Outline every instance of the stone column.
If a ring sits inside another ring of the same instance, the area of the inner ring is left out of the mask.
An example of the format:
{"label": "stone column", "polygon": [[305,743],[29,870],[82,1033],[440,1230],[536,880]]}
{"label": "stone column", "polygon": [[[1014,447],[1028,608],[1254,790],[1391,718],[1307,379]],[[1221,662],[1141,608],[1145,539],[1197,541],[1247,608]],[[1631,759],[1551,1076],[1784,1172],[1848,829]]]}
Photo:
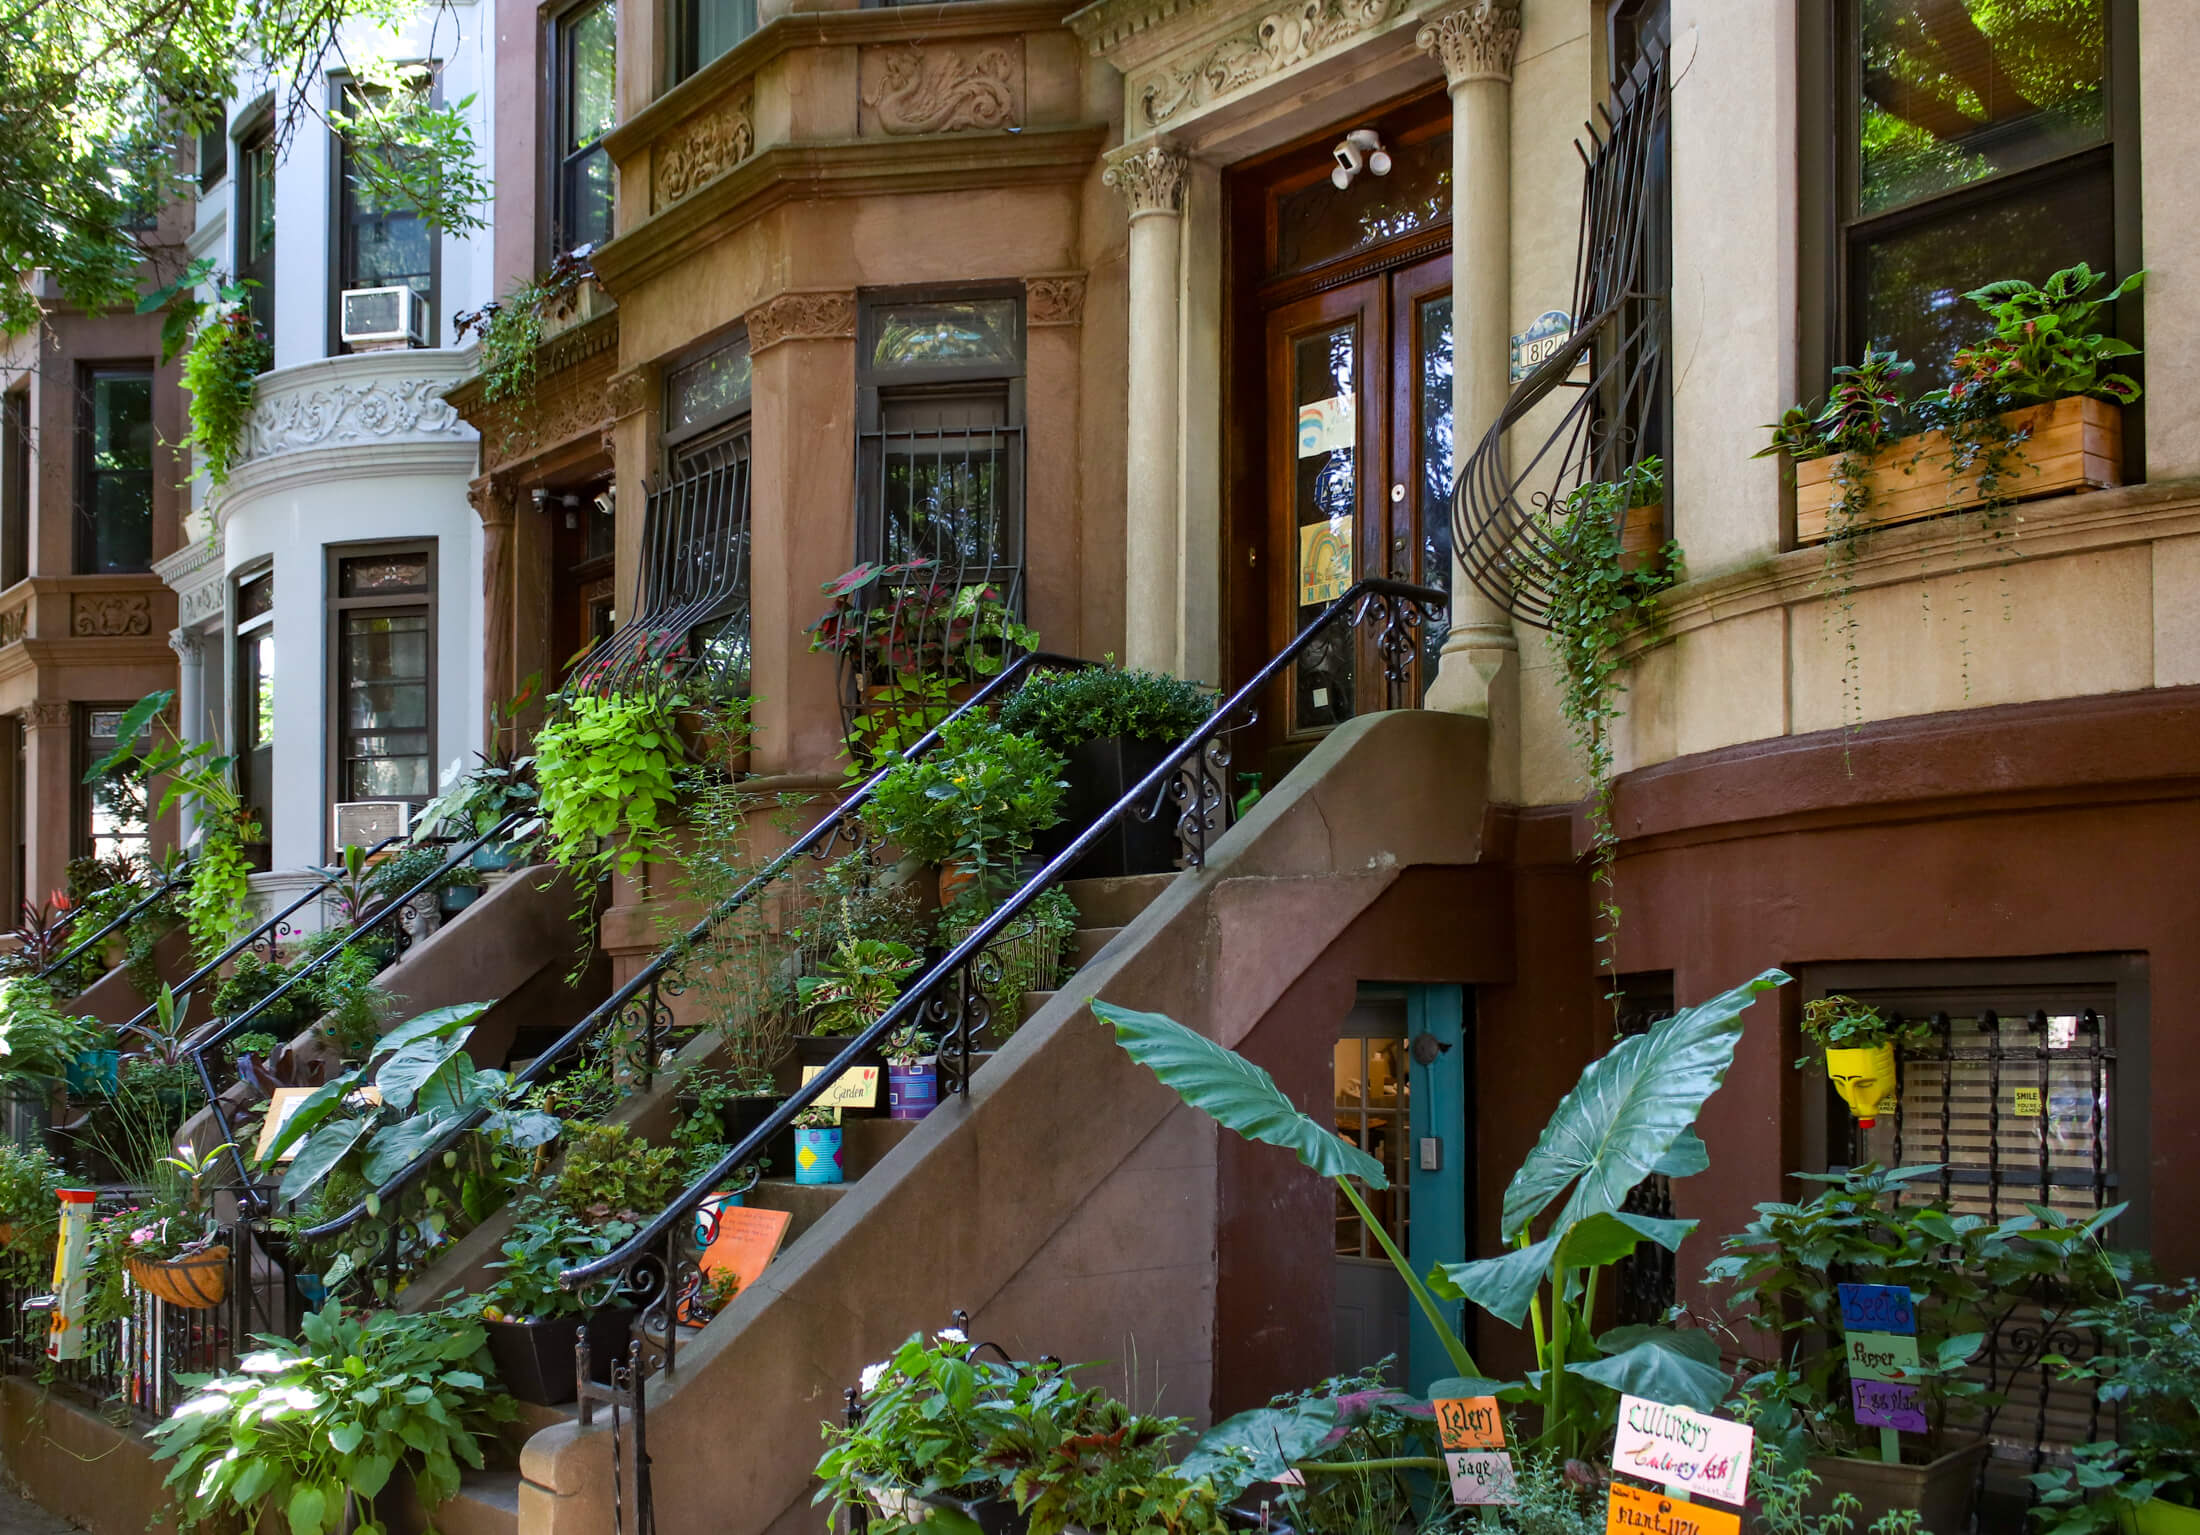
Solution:
{"label": "stone column", "polygon": [[24,755],[28,769],[25,799],[30,823],[24,828],[26,899],[35,903],[66,887],[66,867],[70,858],[76,784],[72,773],[74,708],[66,699],[36,698],[20,716],[29,734]]}
{"label": "stone column", "polygon": [[[486,476],[469,487],[468,496],[483,524],[484,735],[494,712],[508,702],[517,688],[513,673],[515,612],[512,548],[516,498],[509,486]],[[513,743],[483,742],[484,747],[492,752],[500,745]]]}
{"label": "stone column", "polygon": [[1181,671],[1178,454],[1180,241],[1186,157],[1165,145],[1153,144],[1120,154],[1105,171],[1103,180],[1123,194],[1129,205],[1125,580],[1125,665],[1173,672]]}
{"label": "stone column", "polygon": [[[204,680],[201,636],[193,630],[178,627],[169,634],[169,644],[178,657],[179,676],[178,691],[179,724],[178,735],[185,744],[200,741],[204,722]],[[177,831],[178,845],[187,844],[195,828],[196,819],[191,800],[186,796],[179,802]]]}
{"label": "stone column", "polygon": [[[1417,31],[1416,44],[1441,59],[1454,105],[1453,158],[1454,476],[1497,418],[1509,393],[1510,235],[1510,76],[1520,35],[1518,7],[1472,0],[1435,16]],[[1455,549],[1451,579],[1450,627],[1427,706],[1470,715],[1489,716],[1492,698],[1517,662],[1518,648],[1507,612],[1475,587]]]}

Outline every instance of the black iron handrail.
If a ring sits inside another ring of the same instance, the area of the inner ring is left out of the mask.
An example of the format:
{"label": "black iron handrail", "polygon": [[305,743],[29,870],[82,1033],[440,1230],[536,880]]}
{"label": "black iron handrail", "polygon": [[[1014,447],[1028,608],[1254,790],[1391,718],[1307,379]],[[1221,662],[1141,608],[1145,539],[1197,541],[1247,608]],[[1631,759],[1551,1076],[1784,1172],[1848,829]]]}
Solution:
{"label": "black iron handrail", "polygon": [[[613,994],[510,1078],[513,1088],[529,1086],[636,1005],[647,1038],[642,1053],[646,1081],[656,1061],[655,1034],[662,1020],[656,990],[673,968],[722,921],[806,856],[822,857],[843,834],[854,840],[857,815],[893,766],[892,762],[879,768],[848,797],[680,937],[669,944]],[[369,1203],[382,1208],[440,1159],[460,1137],[478,1127],[489,1111],[479,1108],[460,1119],[385,1183],[344,1214],[300,1234],[301,1240],[320,1240],[342,1233],[368,1214]],[[1080,669],[1098,663],[1048,652],[1023,653],[949,715],[902,752],[897,760],[915,760],[936,745],[945,726],[1018,686],[1040,669]]]}
{"label": "black iron handrail", "polygon": [[223,1101],[208,1064],[208,1051],[245,1032],[255,1019],[301,983],[388,922],[400,923],[413,900],[458,868],[484,846],[504,838],[537,815],[533,809],[512,810],[493,826],[445,857],[439,867],[359,921],[343,938],[293,970],[281,983],[232,1019],[211,1019],[186,1047],[219,1127],[223,1141],[228,1142],[250,1209],[259,1210],[267,1203],[254,1184]]}
{"label": "black iron handrail", "polygon": [[[288,918],[337,884],[339,876],[331,871],[321,870],[321,880],[288,905],[272,914],[183,979],[168,988],[176,996],[186,995],[203,980],[219,971],[220,967],[252,947],[265,944],[271,952]],[[143,1031],[159,1009],[157,998],[125,1023],[119,1032]],[[379,852],[398,838],[391,836],[369,849],[369,855]],[[196,1048],[191,1037],[182,1042],[185,1049]]]}
{"label": "black iron handrail", "polygon": [[[99,929],[70,947],[68,951],[35,973],[33,979],[43,980],[61,970],[108,937],[112,933],[135,919],[154,904],[187,880],[191,860],[187,855],[173,863],[163,874],[162,880],[154,889],[104,924]],[[70,920],[71,928],[84,907],[80,905],[72,909]]]}
{"label": "black iron handrail", "polygon": [[[762,1155],[764,1147],[882,1039],[918,1018],[952,1027],[961,1062],[951,1090],[968,1092],[972,1036],[989,1020],[979,959],[993,939],[1127,815],[1151,820],[1174,789],[1187,868],[1203,867],[1209,834],[1219,829],[1228,809],[1227,794],[1211,780],[1221,738],[1257,719],[1256,702],[1321,632],[1344,617],[1354,628],[1379,611],[1383,625],[1374,645],[1384,667],[1387,705],[1398,708],[1411,680],[1423,610],[1449,606],[1445,592],[1382,578],[1357,583],[1327,607],[1141,779],[966,935],[888,1008],[666,1208],[612,1253],[561,1273],[560,1283],[571,1291],[614,1271],[625,1271],[627,1295],[641,1305],[644,1338],[655,1325],[662,1332],[665,1371],[673,1369],[682,1275],[672,1245],[703,1201],[722,1191],[729,1178]],[[661,1244],[667,1249],[661,1263],[653,1251]]]}

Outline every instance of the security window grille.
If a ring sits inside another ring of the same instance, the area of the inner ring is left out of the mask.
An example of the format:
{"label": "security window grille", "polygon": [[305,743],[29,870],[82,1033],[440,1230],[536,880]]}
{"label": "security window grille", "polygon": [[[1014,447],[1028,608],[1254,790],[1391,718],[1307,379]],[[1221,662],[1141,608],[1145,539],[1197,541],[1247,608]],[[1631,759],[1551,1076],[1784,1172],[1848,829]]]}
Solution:
{"label": "security window grille", "polygon": [[337,801],[402,799],[422,804],[434,787],[433,675],[434,551],[415,548],[337,554],[331,607],[335,630],[333,691]]}
{"label": "security window grille", "polygon": [[603,138],[615,124],[615,44],[616,10],[614,0],[593,0],[561,15],[555,24],[555,96],[553,102],[555,152],[552,235],[555,254],[608,241],[612,231],[613,166]]}
{"label": "security window grille", "polygon": [[[428,344],[436,343],[436,289],[439,264],[436,234],[417,208],[399,198],[376,191],[361,181],[359,155],[350,137],[339,134],[336,149],[338,222],[334,276],[337,294],[350,289],[407,286],[423,298],[428,318]],[[340,109],[347,118],[356,118],[369,103],[380,106],[388,94],[383,88],[346,84],[340,86]],[[434,89],[424,75],[417,88],[423,95]],[[332,324],[337,323],[340,306],[332,294]],[[332,352],[349,346],[332,335]]]}
{"label": "security window grille", "polygon": [[275,263],[276,232],[274,194],[276,155],[273,124],[268,121],[244,135],[239,144],[235,196],[237,205],[236,268],[239,281],[247,286],[247,306],[264,335],[274,335]]}
{"label": "security window grille", "polygon": [[79,574],[142,572],[151,569],[154,427],[152,406],[153,378],[148,368],[93,368],[81,373],[78,443],[78,499],[76,523],[76,568]]}
{"label": "security window grille", "polygon": [[[1658,1244],[1645,1241],[1618,1265],[1615,1317],[1620,1325],[1661,1323],[1677,1299],[1675,1255]],[[1656,975],[1623,977],[1619,989],[1622,997],[1617,1016],[1618,1032],[1623,1036],[1638,1036],[1674,1013],[1674,981],[1670,972]],[[1671,1179],[1654,1173],[1631,1189],[1621,1205],[1624,1212],[1667,1220],[1674,1217]]]}

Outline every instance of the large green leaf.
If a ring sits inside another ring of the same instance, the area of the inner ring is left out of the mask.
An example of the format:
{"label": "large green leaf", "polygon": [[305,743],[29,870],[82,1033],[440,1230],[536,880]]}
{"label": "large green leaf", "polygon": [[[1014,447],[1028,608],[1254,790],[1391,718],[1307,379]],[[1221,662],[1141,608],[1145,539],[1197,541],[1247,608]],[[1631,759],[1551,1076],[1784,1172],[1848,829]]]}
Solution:
{"label": "large green leaf", "polygon": [[1215,1425],[1200,1437],[1177,1470],[1187,1480],[1209,1477],[1224,1500],[1234,1498],[1255,1482],[1276,1481],[1296,1462],[1312,1454],[1334,1430],[1338,1421],[1338,1404],[1334,1398],[1316,1398],[1281,1408],[1261,1408],[1243,1412]]}
{"label": "large green leaf", "polygon": [[289,1147],[314,1131],[339,1107],[346,1096],[357,1089],[361,1079],[357,1071],[345,1073],[313,1091],[288,1116],[269,1145],[266,1162],[269,1166]]}
{"label": "large green leaf", "polygon": [[1769,970],[1749,982],[1655,1024],[1647,1033],[1625,1039],[1585,1069],[1575,1088],[1561,1101],[1536,1145],[1513,1178],[1503,1202],[1501,1233],[1508,1242],[1571,1186],[1574,1192],[1554,1224],[1560,1231],[1595,1214],[1616,1211],[1633,1186],[1664,1163],[1727,1072],[1742,1031],[1741,1016],[1759,994],[1791,979],[1781,971]]}
{"label": "large green leaf", "polygon": [[1568,1364],[1567,1371],[1637,1397],[1715,1412],[1729,1393],[1732,1380],[1721,1364],[1717,1342],[1705,1331],[1636,1325],[1612,1329],[1595,1340],[1605,1358]]}
{"label": "large green leaf", "polygon": [[423,1039],[406,1045],[381,1066],[374,1079],[385,1104],[401,1111],[411,1108],[419,1088],[464,1049],[470,1030],[461,1030],[456,1037]]}
{"label": "large green leaf", "polygon": [[1164,1015],[1128,1009],[1094,999],[1089,1003],[1095,1015],[1114,1027],[1121,1047],[1189,1103],[1241,1137],[1288,1149],[1306,1166],[1325,1177],[1356,1176],[1378,1190],[1389,1186],[1381,1163],[1296,1108],[1264,1069]]}
{"label": "large green leaf", "polygon": [[1558,1243],[1557,1237],[1547,1237],[1524,1248],[1518,1248],[1495,1257],[1442,1266],[1443,1275],[1473,1303],[1515,1327],[1521,1326],[1540,1286],[1548,1274]]}
{"label": "large green leaf", "polygon": [[449,1006],[424,1012],[388,1031],[376,1042],[373,1053],[377,1056],[391,1054],[417,1041],[445,1037],[474,1023],[493,1004],[482,1002]]}
{"label": "large green leaf", "polygon": [[381,1129],[369,1144],[361,1172],[366,1181],[378,1189],[406,1167],[455,1122],[454,1117],[441,1114],[421,1113]]}
{"label": "large green leaf", "polygon": [[1641,1241],[1648,1239],[1673,1252],[1698,1223],[1692,1220],[1669,1220],[1623,1211],[1597,1214],[1566,1229],[1560,1236],[1559,1247],[1553,1261],[1555,1269],[1594,1268],[1614,1263],[1631,1255]]}
{"label": "large green leaf", "polygon": [[308,1192],[331,1170],[376,1126],[374,1116],[367,1115],[325,1124],[309,1138],[284,1174],[279,1193],[283,1200],[296,1199]]}

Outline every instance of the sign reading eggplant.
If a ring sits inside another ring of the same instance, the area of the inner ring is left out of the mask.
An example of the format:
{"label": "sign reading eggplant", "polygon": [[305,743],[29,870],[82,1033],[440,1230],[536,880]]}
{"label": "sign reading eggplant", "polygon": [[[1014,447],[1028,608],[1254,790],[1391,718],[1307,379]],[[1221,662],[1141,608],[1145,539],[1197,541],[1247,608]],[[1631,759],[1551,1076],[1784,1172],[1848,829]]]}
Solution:
{"label": "sign reading eggplant", "polygon": [[1857,1425],[1915,1433],[1927,1433],[1930,1426],[1920,1400],[1919,1388],[1910,1384],[1852,1378],[1852,1405]]}
{"label": "sign reading eggplant", "polygon": [[1754,1432],[1748,1426],[1700,1413],[1688,1408],[1622,1395],[1613,1463],[1613,1470],[1660,1483],[1691,1496],[1699,1495],[1738,1505],[1745,1503]]}

